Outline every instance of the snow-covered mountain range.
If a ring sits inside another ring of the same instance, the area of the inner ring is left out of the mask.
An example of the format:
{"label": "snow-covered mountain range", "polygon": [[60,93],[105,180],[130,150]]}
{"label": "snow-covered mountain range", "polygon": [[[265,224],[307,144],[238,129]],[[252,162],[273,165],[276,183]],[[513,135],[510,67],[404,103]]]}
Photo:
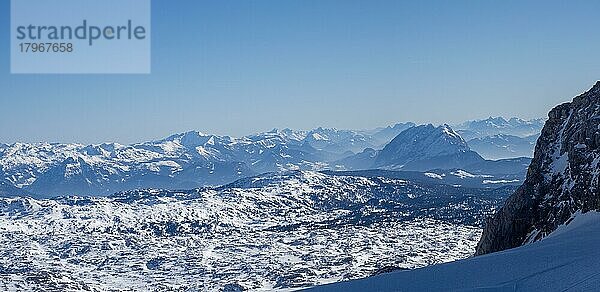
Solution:
{"label": "snow-covered mountain range", "polygon": [[[0,209],[0,238],[4,260],[0,261],[0,290],[120,291],[201,290],[241,291],[286,290],[361,278],[400,269],[411,269],[462,259],[471,255],[481,234],[484,218],[494,213],[525,176],[529,158],[486,160],[473,150],[465,139],[450,126],[416,125],[408,123],[367,131],[355,131],[318,128],[310,131],[278,130],[237,138],[204,134],[194,131],[173,135],[160,140],[128,145],[109,143],[94,145],[40,143],[0,145],[0,165],[2,169]],[[510,134],[502,133],[492,137],[474,138],[485,142]]]}
{"label": "snow-covered mountain range", "polygon": [[484,160],[471,149],[461,136],[446,125],[437,127],[430,125],[416,126],[412,122],[365,131],[342,130],[318,128],[310,131],[278,130],[237,138],[205,134],[193,131],[173,135],[164,139],[129,145],[110,143],[89,145],[48,143],[15,143],[10,145],[0,144],[0,195],[9,196],[13,194],[35,194],[46,197],[64,195],[106,195],[125,190],[150,188],[183,189],[225,184],[246,177],[267,172],[293,170],[348,170],[382,168],[386,169],[419,170],[464,168]]}
{"label": "snow-covered mountain range", "polygon": [[514,118],[506,119],[502,117],[490,117],[486,119],[469,121],[453,126],[464,139],[468,141],[472,139],[502,134],[523,137],[539,134],[544,125],[545,119],[539,119],[525,120],[518,118]]}
{"label": "snow-covered mountain range", "polygon": [[395,131],[401,131],[412,124],[396,125],[393,129],[382,129],[367,135],[359,132],[319,128],[309,132],[287,130],[270,132],[239,138],[203,134],[193,131],[174,135],[161,140],[131,145],[121,145],[116,143],[93,145],[39,143],[37,144],[16,143],[11,145],[0,145],[0,163],[4,180],[15,187],[50,195],[76,194],[83,195],[96,195],[137,188],[191,188],[207,185],[217,185],[264,172],[294,169],[319,169],[324,167],[328,161],[359,147],[380,147],[386,143],[384,139]]}
{"label": "snow-covered mountain range", "polygon": [[521,157],[532,157],[536,141],[544,124],[545,119],[539,119],[525,120],[517,118],[504,119],[503,117],[492,117],[482,120],[469,121],[453,126],[456,130],[467,142],[471,149],[477,152],[485,159],[503,159]]}

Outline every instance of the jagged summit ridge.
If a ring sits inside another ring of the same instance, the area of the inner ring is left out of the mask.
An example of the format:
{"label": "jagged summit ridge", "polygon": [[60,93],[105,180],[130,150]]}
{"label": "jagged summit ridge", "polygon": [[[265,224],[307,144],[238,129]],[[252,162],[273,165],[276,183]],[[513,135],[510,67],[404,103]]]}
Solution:
{"label": "jagged summit ridge", "polygon": [[600,209],[600,150],[600,82],[597,82],[590,90],[574,98],[572,102],[561,104],[551,111],[536,146],[534,158],[529,168],[527,178],[524,183],[507,201],[504,207],[489,221],[476,250],[476,254],[484,254],[514,247],[541,239],[556,229],[559,225],[567,223],[576,212],[584,212]]}

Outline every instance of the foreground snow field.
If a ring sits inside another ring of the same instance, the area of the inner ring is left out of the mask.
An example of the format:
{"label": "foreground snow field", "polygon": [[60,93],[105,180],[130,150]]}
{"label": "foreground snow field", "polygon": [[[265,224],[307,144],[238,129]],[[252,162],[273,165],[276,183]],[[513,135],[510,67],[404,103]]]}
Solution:
{"label": "foreground snow field", "polygon": [[513,249],[450,263],[427,267],[410,271],[403,271],[384,274],[364,279],[332,284],[313,288],[309,291],[599,291],[600,283],[600,251],[597,244],[600,239],[600,212],[590,212],[585,214],[577,213],[568,225],[559,227],[556,231],[541,241]]}

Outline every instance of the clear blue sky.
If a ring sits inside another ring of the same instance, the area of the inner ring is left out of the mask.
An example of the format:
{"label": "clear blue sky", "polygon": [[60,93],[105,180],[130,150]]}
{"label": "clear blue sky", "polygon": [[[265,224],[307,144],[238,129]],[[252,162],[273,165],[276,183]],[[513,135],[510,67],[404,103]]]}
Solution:
{"label": "clear blue sky", "polygon": [[47,141],[94,143],[108,141],[126,143],[148,140],[191,129],[218,134],[241,135],[278,127],[305,129],[320,126],[343,128],[368,128],[406,121],[443,123],[495,116],[543,117],[551,107],[590,87],[600,76],[600,32],[600,1],[402,1],[303,0],[249,1],[154,0],[152,20],[152,75],[9,75],[9,0],[0,0],[0,143]]}

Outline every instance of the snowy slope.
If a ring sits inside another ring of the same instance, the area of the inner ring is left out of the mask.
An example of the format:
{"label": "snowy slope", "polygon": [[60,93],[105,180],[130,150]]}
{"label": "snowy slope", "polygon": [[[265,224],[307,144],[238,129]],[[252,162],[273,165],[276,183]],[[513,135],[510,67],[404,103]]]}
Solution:
{"label": "snowy slope", "polygon": [[555,232],[539,242],[513,249],[450,263],[438,265],[410,271],[403,271],[384,274],[364,279],[316,287],[308,291],[486,291],[597,291],[600,286],[600,251],[597,247],[597,243],[600,238],[600,213],[590,212],[585,214],[577,213],[568,225],[559,227]]}

